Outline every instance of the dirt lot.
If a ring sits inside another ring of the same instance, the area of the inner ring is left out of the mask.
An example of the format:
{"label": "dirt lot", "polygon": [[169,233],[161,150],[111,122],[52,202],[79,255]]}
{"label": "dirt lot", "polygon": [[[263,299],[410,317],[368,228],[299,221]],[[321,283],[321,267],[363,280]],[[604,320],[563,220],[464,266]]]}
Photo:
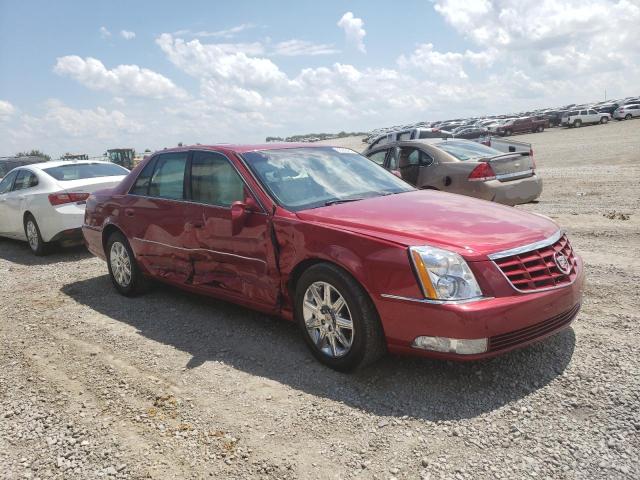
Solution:
{"label": "dirt lot", "polygon": [[[640,173],[640,120],[571,130],[555,129],[516,138],[533,142],[545,189],[539,203],[518,208],[549,215],[567,228],[575,248],[584,256],[588,277],[584,306],[572,328],[524,350],[484,362],[465,364],[391,357],[356,375],[337,374],[313,361],[293,325],[239,307],[161,287],[133,301],[116,295],[104,264],[81,249],[61,251],[44,258],[33,258],[25,244],[0,239],[0,476],[4,478],[263,478],[267,479],[358,478],[505,478],[640,478]],[[353,138],[340,144],[365,145]]]}

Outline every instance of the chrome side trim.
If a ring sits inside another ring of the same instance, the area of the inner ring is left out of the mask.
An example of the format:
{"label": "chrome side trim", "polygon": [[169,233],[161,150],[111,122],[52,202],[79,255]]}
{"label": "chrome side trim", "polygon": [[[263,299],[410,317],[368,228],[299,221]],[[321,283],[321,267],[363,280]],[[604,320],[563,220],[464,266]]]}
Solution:
{"label": "chrome side trim", "polygon": [[267,262],[261,259],[252,257],[248,257],[230,253],[201,248],[193,248],[193,249],[175,246],[170,245],[159,242],[133,237],[134,240],[146,243],[154,244],[162,246],[169,248],[174,249],[185,251],[203,251],[221,255],[229,256],[240,259],[258,262],[262,263],[266,265]]}
{"label": "chrome side trim", "polygon": [[488,300],[495,298],[493,297],[477,297],[468,299],[460,300],[439,300],[424,298],[417,298],[400,296],[389,294],[381,294],[380,296],[384,298],[421,303],[434,304],[445,305],[450,304],[455,305]]}
{"label": "chrome side trim", "polygon": [[488,255],[488,259],[495,260],[515,255],[517,255],[542,248],[553,244],[557,242],[565,232],[561,230],[559,230],[551,236],[546,239],[526,245],[494,253]]}

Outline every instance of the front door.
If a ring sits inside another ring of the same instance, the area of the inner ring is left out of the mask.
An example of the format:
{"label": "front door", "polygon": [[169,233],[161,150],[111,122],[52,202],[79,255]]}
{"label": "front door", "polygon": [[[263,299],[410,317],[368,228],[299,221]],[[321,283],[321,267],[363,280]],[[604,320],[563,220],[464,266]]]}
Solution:
{"label": "front door", "polygon": [[[201,205],[202,217],[204,225],[197,233],[199,249],[194,261],[193,284],[217,293],[272,307],[277,303],[279,288],[278,278],[269,267],[269,253],[272,249],[268,226],[268,216],[257,203],[240,175],[230,160],[224,154],[208,151],[193,151],[192,156],[190,178],[190,201]],[[231,205],[235,202],[241,202],[246,205],[244,223],[233,232],[231,212]]]}

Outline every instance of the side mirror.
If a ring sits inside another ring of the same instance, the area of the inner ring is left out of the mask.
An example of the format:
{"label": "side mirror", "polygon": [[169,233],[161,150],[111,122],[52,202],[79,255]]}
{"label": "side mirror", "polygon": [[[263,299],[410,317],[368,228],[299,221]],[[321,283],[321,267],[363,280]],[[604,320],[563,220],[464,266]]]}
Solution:
{"label": "side mirror", "polygon": [[249,212],[256,212],[260,211],[260,206],[259,208],[258,204],[255,199],[251,196],[246,196],[244,201],[245,207],[245,209]]}
{"label": "side mirror", "polygon": [[234,201],[231,206],[231,215],[232,235],[237,235],[241,231],[244,226],[246,220],[247,214],[247,206],[244,202],[238,201]]}

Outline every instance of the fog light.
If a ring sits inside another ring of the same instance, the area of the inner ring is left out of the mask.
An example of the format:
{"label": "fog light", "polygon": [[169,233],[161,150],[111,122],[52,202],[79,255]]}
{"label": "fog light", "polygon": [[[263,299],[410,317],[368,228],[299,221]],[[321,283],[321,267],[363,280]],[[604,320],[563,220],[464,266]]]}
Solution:
{"label": "fog light", "polygon": [[415,348],[439,352],[460,354],[465,355],[483,353],[487,351],[488,345],[488,338],[474,339],[456,339],[444,337],[440,337],[420,336],[415,339],[412,346]]}

